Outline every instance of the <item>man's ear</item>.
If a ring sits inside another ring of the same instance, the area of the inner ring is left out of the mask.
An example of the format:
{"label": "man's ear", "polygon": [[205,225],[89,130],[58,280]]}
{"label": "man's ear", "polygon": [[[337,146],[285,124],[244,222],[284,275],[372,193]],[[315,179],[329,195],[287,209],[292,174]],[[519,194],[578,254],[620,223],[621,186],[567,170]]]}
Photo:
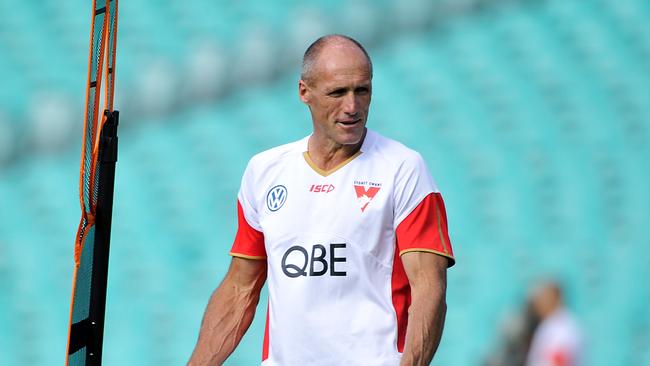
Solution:
{"label": "man's ear", "polygon": [[309,104],[311,98],[310,97],[310,92],[305,81],[301,79],[300,81],[299,79],[298,87],[299,97],[302,102],[306,104]]}

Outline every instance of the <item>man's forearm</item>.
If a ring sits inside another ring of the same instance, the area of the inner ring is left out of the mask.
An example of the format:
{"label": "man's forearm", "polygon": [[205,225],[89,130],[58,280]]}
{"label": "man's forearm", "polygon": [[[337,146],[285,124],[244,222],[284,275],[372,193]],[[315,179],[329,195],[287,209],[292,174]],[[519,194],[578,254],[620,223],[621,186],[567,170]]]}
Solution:
{"label": "man's forearm", "polygon": [[437,349],[440,342],[443,330],[446,313],[446,306],[444,289],[439,289],[434,294],[420,290],[412,289],[412,302],[409,309],[409,317],[407,329],[405,346],[401,363],[401,366],[424,366],[429,365]]}
{"label": "man's forearm", "polygon": [[261,277],[259,281],[248,286],[242,286],[227,278],[212,295],[205,312],[201,327],[197,345],[187,366],[212,366],[221,365],[234,350],[249,327],[253,319],[259,298],[260,290],[265,279]]}

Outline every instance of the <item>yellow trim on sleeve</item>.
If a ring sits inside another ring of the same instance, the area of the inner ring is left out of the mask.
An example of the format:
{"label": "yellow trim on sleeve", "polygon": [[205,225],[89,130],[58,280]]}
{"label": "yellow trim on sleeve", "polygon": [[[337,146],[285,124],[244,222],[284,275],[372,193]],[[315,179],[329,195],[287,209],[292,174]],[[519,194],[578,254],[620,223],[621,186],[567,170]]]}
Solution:
{"label": "yellow trim on sleeve", "polygon": [[246,259],[259,260],[265,260],[268,258],[265,256],[255,256],[245,255],[240,253],[230,252],[229,254],[233,257],[237,257]]}
{"label": "yellow trim on sleeve", "polygon": [[448,257],[447,241],[446,243],[445,237],[443,233],[441,215],[440,209],[437,202],[435,202],[436,216],[437,217],[438,231],[443,247],[444,252]]}
{"label": "yellow trim on sleeve", "polygon": [[306,162],[315,172],[324,177],[326,177],[332,174],[350,162],[361,154],[363,152],[360,150],[335,167],[329,170],[324,170],[318,167],[313,161],[310,157],[307,151],[303,152],[303,156]]}
{"label": "yellow trim on sleeve", "polygon": [[403,254],[411,252],[427,252],[435,254],[451,259],[451,263],[449,267],[453,266],[455,263],[455,258],[452,256],[446,253],[441,252],[436,250],[424,248],[408,248],[410,249],[406,249],[399,252],[399,254],[400,258]]}

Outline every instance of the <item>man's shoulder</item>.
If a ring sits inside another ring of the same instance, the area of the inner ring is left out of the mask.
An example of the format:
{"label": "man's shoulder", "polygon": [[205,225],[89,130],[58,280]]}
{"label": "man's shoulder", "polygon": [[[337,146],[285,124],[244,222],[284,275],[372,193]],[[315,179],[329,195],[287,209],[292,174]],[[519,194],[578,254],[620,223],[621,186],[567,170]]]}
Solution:
{"label": "man's shoulder", "polygon": [[249,168],[263,168],[281,162],[286,158],[294,155],[295,154],[302,154],[303,150],[305,149],[307,136],[305,138],[265,150],[256,154],[249,160]]}
{"label": "man's shoulder", "polygon": [[417,151],[394,139],[384,136],[377,132],[370,130],[368,130],[366,138],[370,140],[365,153],[372,157],[382,159],[391,164],[399,166],[405,163],[416,163],[422,160],[422,156]]}

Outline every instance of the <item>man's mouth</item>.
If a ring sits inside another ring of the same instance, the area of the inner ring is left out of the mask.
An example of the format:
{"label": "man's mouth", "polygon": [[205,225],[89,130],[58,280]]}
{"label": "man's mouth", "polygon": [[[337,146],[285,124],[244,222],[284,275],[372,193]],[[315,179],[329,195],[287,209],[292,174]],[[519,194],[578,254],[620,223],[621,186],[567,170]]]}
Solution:
{"label": "man's mouth", "polygon": [[345,120],[339,121],[337,122],[346,126],[351,126],[356,124],[360,122],[361,120],[359,119],[355,119],[357,120]]}

